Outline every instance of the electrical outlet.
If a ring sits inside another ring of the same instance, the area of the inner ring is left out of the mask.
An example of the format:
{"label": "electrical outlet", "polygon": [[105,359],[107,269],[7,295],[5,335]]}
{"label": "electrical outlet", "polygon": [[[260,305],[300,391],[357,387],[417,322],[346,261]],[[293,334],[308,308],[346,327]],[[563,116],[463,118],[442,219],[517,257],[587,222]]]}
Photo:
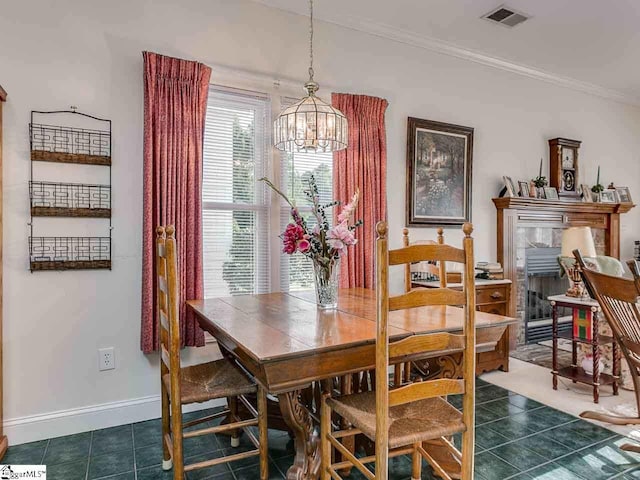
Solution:
{"label": "electrical outlet", "polygon": [[102,371],[115,369],[115,355],[113,346],[108,348],[103,348],[98,350],[99,354],[99,371]]}

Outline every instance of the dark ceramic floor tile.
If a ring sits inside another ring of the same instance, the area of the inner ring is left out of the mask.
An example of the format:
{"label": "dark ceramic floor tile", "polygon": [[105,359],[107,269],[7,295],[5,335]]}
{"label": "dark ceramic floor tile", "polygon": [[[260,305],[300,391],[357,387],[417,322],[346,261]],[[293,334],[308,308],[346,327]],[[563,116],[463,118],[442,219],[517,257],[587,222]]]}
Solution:
{"label": "dark ceramic floor tile", "polygon": [[539,408],[545,406],[541,403],[536,401],[515,393],[509,391],[508,401],[512,404],[524,410],[530,410]]}
{"label": "dark ceramic floor tile", "polygon": [[[228,462],[210,467],[200,469],[189,472],[187,476],[188,480],[200,480],[221,474],[227,474],[231,472]],[[185,459],[185,464],[191,464],[214,459],[220,457],[222,453],[221,449],[212,453],[192,456]]]}
{"label": "dark ceramic floor tile", "polygon": [[573,424],[572,423],[572,428],[576,433],[591,439],[595,442],[598,442],[610,439],[617,436],[615,432],[583,420],[579,420]]}
{"label": "dark ceramic floor tile", "polygon": [[552,428],[571,422],[575,422],[576,418],[566,414],[550,409],[547,411],[544,409],[530,410],[512,417],[512,419],[524,424],[528,428],[536,432]]}
{"label": "dark ceramic floor tile", "polygon": [[449,403],[455,407],[456,408],[460,410],[462,409],[462,402],[463,398],[462,395],[449,395],[447,399]]}
{"label": "dark ceramic floor tile", "polygon": [[513,444],[521,448],[525,448],[532,451],[548,460],[563,456],[571,453],[573,450],[561,443],[556,442],[551,435],[543,432],[516,441]]}
{"label": "dark ceramic floor tile", "polygon": [[173,480],[173,470],[163,471],[160,465],[141,469],[136,470],[137,480]]}
{"label": "dark ceramic floor tile", "polygon": [[476,445],[476,451],[484,450],[496,447],[510,441],[508,438],[493,430],[485,426],[478,426],[475,431]]}
{"label": "dark ceramic floor tile", "polygon": [[132,424],[127,425],[98,430],[93,432],[93,436],[91,450],[91,456],[94,456],[126,450],[133,450]]}
{"label": "dark ceramic floor tile", "polygon": [[622,473],[622,469],[617,469],[615,465],[611,465],[607,460],[596,454],[591,453],[586,450],[584,450],[562,458],[556,462],[575,474],[589,480],[605,480],[609,479],[617,474]]}
{"label": "dark ceramic floor tile", "polygon": [[67,463],[88,457],[91,440],[91,432],[87,432],[74,435],[54,438],[50,440],[44,459],[44,463],[48,465]]}
{"label": "dark ceramic floor tile", "polygon": [[112,476],[106,477],[100,480],[135,480],[135,474],[132,470],[131,472],[129,472]]}
{"label": "dark ceramic floor tile", "polygon": [[44,455],[48,440],[43,440],[41,441],[33,442],[9,447],[2,460],[3,464],[41,464]]}
{"label": "dark ceramic floor tile", "polygon": [[492,385],[491,383],[485,381],[481,378],[477,377],[476,380],[476,389],[481,388]]}
{"label": "dark ceramic floor tile", "polygon": [[209,454],[213,456],[214,452],[221,450],[219,443],[213,435],[205,435],[196,437],[183,439],[183,450],[185,458],[198,455]]}
{"label": "dark ceramic floor tile", "polygon": [[47,466],[47,480],[84,480],[86,477],[88,457],[81,460],[64,464],[59,464]]}
{"label": "dark ceramic floor tile", "polygon": [[564,445],[573,451],[586,447],[595,443],[595,440],[579,435],[575,430],[575,422],[567,424],[543,432],[555,441]]}
{"label": "dark ceramic floor tile", "polygon": [[481,425],[498,420],[505,417],[504,415],[501,415],[493,410],[488,409],[483,405],[479,405],[481,406],[476,406],[475,417],[475,425]]}
{"label": "dark ceramic floor tile", "polygon": [[131,450],[123,450],[96,456],[90,457],[89,474],[88,479],[95,479],[132,471],[134,467],[134,456],[132,448]]}
{"label": "dark ceramic floor tile", "polygon": [[493,385],[489,385],[482,388],[476,390],[476,404],[482,404],[489,401],[496,400],[502,398],[508,397],[509,391],[503,388]]}
{"label": "dark ceramic floor tile", "polygon": [[[248,467],[250,468],[237,469],[233,469],[233,476],[238,480],[260,480],[260,472],[259,467]],[[269,480],[283,480],[284,476],[283,475],[278,468],[274,462],[270,462],[269,467]]]}
{"label": "dark ceramic floor tile", "polygon": [[590,447],[571,456],[572,457],[579,454],[587,464],[593,466],[605,474],[620,473],[625,472],[640,465],[640,454],[621,450],[620,446],[631,441],[625,437],[616,437],[611,439]]}
{"label": "dark ceramic floor tile", "polygon": [[498,418],[503,418],[509,416],[516,415],[525,411],[524,409],[517,406],[510,402],[510,397],[504,398],[492,401],[482,404],[482,409],[487,409],[494,412]]}
{"label": "dark ceramic floor tile", "polygon": [[549,461],[548,459],[529,450],[515,443],[509,443],[497,447],[491,450],[491,452],[519,470],[521,471],[525,471],[541,465]]}
{"label": "dark ceramic floor tile", "polygon": [[276,459],[296,453],[295,452],[294,440],[285,432],[281,432],[273,430],[269,430],[268,446],[269,454],[272,459]]}
{"label": "dark ceramic floor tile", "polygon": [[515,440],[534,433],[535,431],[520,422],[514,420],[510,417],[484,425],[491,429],[511,440]]}
{"label": "dark ceramic floor tile", "polygon": [[487,450],[476,455],[475,460],[475,469],[485,480],[503,480],[520,472],[519,470],[504,461]]}
{"label": "dark ceramic floor tile", "polygon": [[140,469],[156,465],[161,465],[163,458],[163,448],[159,443],[135,449],[135,454],[136,468]]}
{"label": "dark ceramic floor tile", "polygon": [[133,424],[133,429],[135,448],[138,448],[156,444],[162,445],[162,426],[160,418],[143,422]]}
{"label": "dark ceramic floor tile", "polygon": [[[532,470],[522,475],[529,475],[523,479],[530,480],[587,480],[573,472],[561,464],[551,463]],[[520,480],[520,477],[514,477],[518,480]]]}

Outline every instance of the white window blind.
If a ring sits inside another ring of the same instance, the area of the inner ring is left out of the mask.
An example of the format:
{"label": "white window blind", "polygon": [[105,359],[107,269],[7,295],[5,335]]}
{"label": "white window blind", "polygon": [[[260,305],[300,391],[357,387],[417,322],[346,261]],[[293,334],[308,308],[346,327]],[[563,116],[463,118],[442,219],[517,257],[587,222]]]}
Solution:
{"label": "white window blind", "polygon": [[[314,176],[319,190],[321,203],[328,203],[333,201],[332,172],[333,168],[333,155],[329,152],[322,153],[305,153],[283,154],[281,158],[281,184],[290,199],[295,199],[295,204],[306,219],[310,227],[316,224],[315,219],[311,213],[311,207],[304,192],[307,187],[310,176]],[[299,253],[293,255],[281,254],[281,291],[291,291],[312,289],[314,285],[313,280],[313,269],[310,259]],[[281,213],[281,228],[283,232],[287,224],[291,222],[290,209],[284,201]],[[331,214],[328,219],[331,221]]]}
{"label": "white window blind", "polygon": [[264,293],[270,291],[269,260],[269,210],[265,185],[257,181],[267,173],[271,108],[270,99],[266,96],[211,86],[209,92],[204,137],[203,164],[203,252],[205,297],[211,297],[238,294]]}

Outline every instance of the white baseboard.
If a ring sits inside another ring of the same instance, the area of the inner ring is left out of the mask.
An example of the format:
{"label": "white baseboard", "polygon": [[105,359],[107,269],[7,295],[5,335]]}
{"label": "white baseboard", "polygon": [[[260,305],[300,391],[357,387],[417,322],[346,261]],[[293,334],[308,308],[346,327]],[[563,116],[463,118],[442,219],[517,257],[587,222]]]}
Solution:
{"label": "white baseboard", "polygon": [[[4,421],[4,432],[9,441],[9,445],[14,445],[110,427],[153,419],[161,417],[161,404],[159,395],[108,403],[29,416],[8,419]],[[224,405],[226,403],[224,399],[200,404],[192,404],[184,407],[182,411],[187,412]]]}

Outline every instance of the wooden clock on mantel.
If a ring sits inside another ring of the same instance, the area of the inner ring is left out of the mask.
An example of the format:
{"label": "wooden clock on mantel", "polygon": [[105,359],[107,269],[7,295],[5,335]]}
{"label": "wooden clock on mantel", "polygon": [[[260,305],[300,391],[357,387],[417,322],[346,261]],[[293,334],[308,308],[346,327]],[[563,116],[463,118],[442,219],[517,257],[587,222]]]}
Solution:
{"label": "wooden clock on mantel", "polygon": [[578,151],[582,141],[561,138],[549,139],[550,153],[550,186],[558,188],[558,196],[570,199],[579,199],[579,160]]}

